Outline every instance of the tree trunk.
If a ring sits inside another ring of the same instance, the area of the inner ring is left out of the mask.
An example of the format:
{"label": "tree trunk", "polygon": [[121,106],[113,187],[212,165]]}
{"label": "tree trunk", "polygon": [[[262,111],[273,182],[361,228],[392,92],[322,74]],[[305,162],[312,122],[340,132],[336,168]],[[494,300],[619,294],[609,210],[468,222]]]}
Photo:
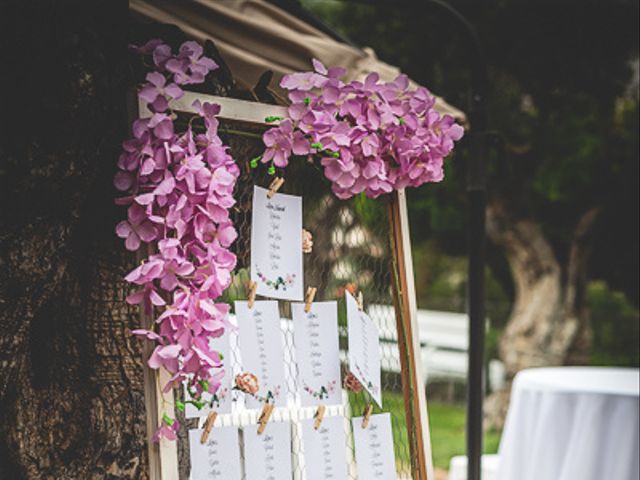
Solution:
{"label": "tree trunk", "polygon": [[508,405],[511,382],[517,372],[526,368],[585,363],[591,341],[591,333],[588,315],[584,302],[584,294],[587,275],[586,267],[590,252],[589,235],[598,212],[595,208],[585,213],[578,222],[570,245],[566,265],[561,265],[549,242],[537,223],[530,219],[513,219],[506,207],[498,203],[492,203],[489,208],[487,230],[490,239],[503,248],[510,266],[515,288],[515,298],[512,312],[499,344],[500,356],[505,365],[507,374],[507,387],[491,395],[487,401],[485,415],[487,425],[500,428],[504,421]]}
{"label": "tree trunk", "polygon": [[0,142],[0,169],[2,216],[0,220],[0,458],[0,479],[67,479],[146,478],[146,439],[140,344],[126,332],[138,325],[138,312],[123,301],[128,289],[122,278],[132,266],[133,256],[126,254],[112,230],[121,214],[113,205],[114,191],[111,185],[120,142],[126,134],[125,98],[127,2],[91,2],[67,1],[27,5],[3,3],[0,9],[2,74],[2,124]]}
{"label": "tree trunk", "polygon": [[[128,62],[127,44],[162,38],[175,48],[187,38],[176,27],[153,24],[132,24],[128,39],[129,15],[127,2],[108,0],[89,2],[66,0],[23,8],[19,3],[0,5],[0,55],[3,60],[1,106],[0,174],[0,339],[0,479],[148,479],[148,457],[141,341],[131,336],[129,330],[139,327],[139,309],[124,302],[130,287],[123,278],[134,266],[134,255],[126,251],[113,230],[126,211],[114,205],[115,190],[112,184],[122,140],[128,136],[127,90],[147,74],[145,68]],[[222,67],[195,88],[206,93],[227,96],[234,86],[229,70],[213,45],[205,42],[205,51]],[[232,136],[229,141],[233,156],[244,163],[260,151],[261,141]],[[189,468],[185,429],[181,430],[179,446],[183,479]]]}

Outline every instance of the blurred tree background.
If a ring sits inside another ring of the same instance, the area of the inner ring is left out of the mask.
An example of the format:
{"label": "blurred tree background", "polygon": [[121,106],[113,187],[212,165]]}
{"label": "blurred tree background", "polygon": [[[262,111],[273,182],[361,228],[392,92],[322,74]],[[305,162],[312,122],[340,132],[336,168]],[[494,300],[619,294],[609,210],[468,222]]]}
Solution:
{"label": "blurred tree background", "polygon": [[[540,365],[583,364],[637,366],[639,361],[638,260],[638,2],[620,1],[595,6],[595,2],[531,2],[496,0],[450,3],[474,24],[486,54],[490,87],[489,105],[490,125],[502,141],[489,160],[487,311],[492,325],[487,345],[489,356],[503,358],[510,378],[521,368]],[[470,82],[469,59],[471,51],[459,26],[433,2],[328,0],[303,0],[302,4],[358,46],[371,46],[380,58],[399,67],[416,81],[464,110],[467,104]],[[447,181],[409,191],[412,238],[420,308],[464,311],[466,283],[466,211],[463,168],[469,152],[464,143],[447,165]],[[489,402],[490,420],[499,426],[507,400],[498,393]]]}

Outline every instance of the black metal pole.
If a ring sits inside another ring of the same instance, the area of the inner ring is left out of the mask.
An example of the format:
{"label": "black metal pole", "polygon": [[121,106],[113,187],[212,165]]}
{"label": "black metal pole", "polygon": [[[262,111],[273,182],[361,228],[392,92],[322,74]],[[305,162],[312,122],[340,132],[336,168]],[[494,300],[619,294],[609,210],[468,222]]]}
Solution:
{"label": "black metal pole", "polygon": [[487,115],[485,107],[486,83],[486,73],[484,61],[481,56],[479,63],[475,65],[476,71],[472,91],[470,118],[472,132],[471,145],[471,157],[468,164],[467,189],[469,216],[468,239],[469,251],[468,276],[469,345],[467,409],[467,432],[468,480],[480,480],[483,432],[484,367],[485,319],[485,249],[486,197],[486,168],[485,159],[487,154],[486,143]]}
{"label": "black metal pole", "polygon": [[[468,243],[469,247],[468,276],[468,306],[470,327],[469,332],[468,375],[467,400],[467,435],[466,439],[468,463],[467,480],[481,480],[481,459],[483,448],[483,414],[484,382],[483,378],[484,370],[485,312],[484,302],[485,296],[484,274],[485,256],[485,221],[486,191],[474,182],[469,181],[467,186],[467,192],[469,207]],[[472,150],[472,154],[479,154],[483,148],[479,146]],[[478,160],[476,167],[480,169],[484,166]],[[482,142],[481,138],[471,140]],[[469,180],[472,175],[470,171]]]}
{"label": "black metal pole", "polygon": [[468,114],[471,127],[470,158],[467,167],[467,192],[469,217],[468,230],[468,289],[469,337],[466,436],[467,464],[467,480],[481,480],[481,462],[483,447],[484,354],[485,332],[485,233],[486,211],[486,135],[488,124],[486,105],[487,79],[486,66],[482,49],[474,28],[464,16],[445,2],[438,0],[430,0],[430,2],[449,14],[462,26],[472,49],[470,60],[471,72],[471,93]]}

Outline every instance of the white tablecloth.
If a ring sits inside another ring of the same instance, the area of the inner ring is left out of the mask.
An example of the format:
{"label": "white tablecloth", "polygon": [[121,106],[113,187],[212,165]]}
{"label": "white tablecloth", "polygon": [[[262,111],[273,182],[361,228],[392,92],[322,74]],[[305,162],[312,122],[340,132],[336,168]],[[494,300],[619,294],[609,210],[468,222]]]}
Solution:
{"label": "white tablecloth", "polygon": [[567,367],[530,369],[520,372],[514,380],[511,401],[500,446],[499,480],[639,480],[639,373],[637,369]]}

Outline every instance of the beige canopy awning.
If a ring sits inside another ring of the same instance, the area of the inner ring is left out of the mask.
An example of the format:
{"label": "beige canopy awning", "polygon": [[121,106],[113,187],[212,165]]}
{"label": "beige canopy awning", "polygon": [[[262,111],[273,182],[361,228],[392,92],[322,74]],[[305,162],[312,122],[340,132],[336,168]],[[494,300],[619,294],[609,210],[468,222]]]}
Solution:
{"label": "beige canopy awning", "polygon": [[[266,70],[273,70],[275,77],[272,88],[279,89],[279,81],[283,75],[296,71],[307,71],[311,69],[311,59],[316,58],[328,66],[341,66],[347,70],[347,80],[361,79],[371,72],[376,71],[384,81],[393,80],[400,72],[398,68],[380,61],[369,47],[362,50],[341,42],[274,5],[262,0],[197,0],[185,1],[129,0],[130,9],[135,13],[158,22],[176,25],[189,36],[200,41],[211,39],[219,49],[237,81],[250,90]],[[464,123],[466,114],[437,97],[436,108],[442,113],[448,113]]]}

